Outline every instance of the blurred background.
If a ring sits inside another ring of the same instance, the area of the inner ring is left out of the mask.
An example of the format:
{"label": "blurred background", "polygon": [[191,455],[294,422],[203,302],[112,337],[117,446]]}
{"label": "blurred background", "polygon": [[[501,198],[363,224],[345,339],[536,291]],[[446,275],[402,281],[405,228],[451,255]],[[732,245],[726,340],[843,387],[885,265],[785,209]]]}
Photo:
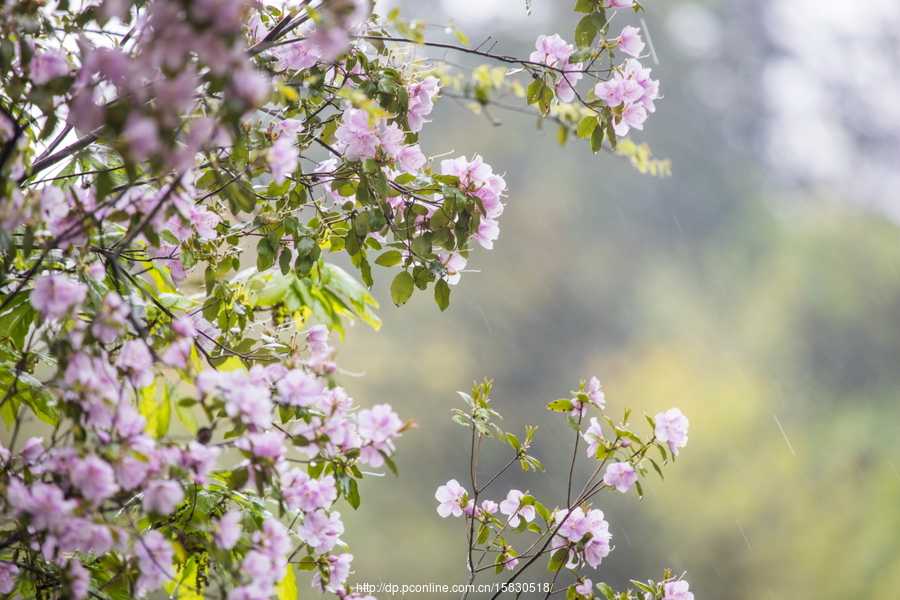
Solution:
{"label": "blurred background", "polygon": [[[463,521],[438,517],[434,490],[452,477],[467,485],[468,432],[450,421],[451,408],[463,406],[456,392],[487,376],[495,381],[493,402],[509,432],[540,423],[533,453],[548,467],[547,475],[512,471],[486,496],[500,502],[511,487],[530,491],[550,507],[562,504],[572,440],[564,421],[543,408],[595,374],[602,381],[609,414],[617,421],[626,406],[652,415],[677,405],[691,418],[690,441],[663,481],[648,477],[642,502],[634,492],[605,494],[595,501],[610,523],[615,549],[591,577],[625,590],[629,579],[660,579],[665,566],[687,577],[698,600],[770,600],[896,598],[900,587],[900,235],[900,4],[893,0],[733,0],[690,2],[646,0],[646,13],[618,12],[610,37],[632,24],[651,36],[658,62],[646,59],[665,96],[634,141],[649,143],[656,156],[672,159],[673,177],[654,180],[607,152],[592,156],[585,142],[558,147],[555,128],[537,129],[534,117],[494,111],[499,127],[448,98],[440,102],[423,137],[426,154],[481,155],[510,185],[495,250],[475,250],[445,314],[422,292],[400,310],[388,301],[389,276],[375,277],[384,325],[377,333],[360,324],[349,331],[338,359],[343,368],[366,375],[342,380],[360,404],[389,403],[420,427],[405,434],[398,445],[399,479],[371,477],[362,483],[363,507],[342,510],[355,558],[353,583],[465,583]],[[569,41],[577,19],[572,0],[534,0],[533,15],[526,16],[524,0],[408,0],[381,4],[436,24],[429,38],[452,42],[442,29],[451,19],[477,45],[491,35],[495,53],[528,55],[538,34],[558,33]],[[494,442],[483,449],[483,477],[509,459],[509,449]],[[591,467],[582,455],[577,473],[584,477]],[[521,581],[541,581],[543,566]]]}

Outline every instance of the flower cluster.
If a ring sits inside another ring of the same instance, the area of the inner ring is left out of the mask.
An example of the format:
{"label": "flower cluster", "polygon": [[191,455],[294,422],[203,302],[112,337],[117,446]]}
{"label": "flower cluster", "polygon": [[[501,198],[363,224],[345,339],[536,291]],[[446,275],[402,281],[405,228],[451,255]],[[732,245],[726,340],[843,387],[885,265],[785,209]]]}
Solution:
{"label": "flower cluster", "polygon": [[655,112],[654,101],[659,98],[659,82],[650,78],[651,69],[642,67],[636,59],[628,59],[609,81],[601,82],[595,86],[594,92],[597,97],[605,101],[610,108],[621,108],[614,125],[616,135],[625,136],[631,128],[641,130],[649,113]]}

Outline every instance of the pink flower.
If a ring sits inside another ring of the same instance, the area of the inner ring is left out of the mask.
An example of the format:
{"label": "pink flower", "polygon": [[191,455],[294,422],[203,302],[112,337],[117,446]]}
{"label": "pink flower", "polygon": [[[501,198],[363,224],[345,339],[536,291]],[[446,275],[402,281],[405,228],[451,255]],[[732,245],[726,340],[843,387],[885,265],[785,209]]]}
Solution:
{"label": "pink flower", "polygon": [[451,514],[456,517],[461,516],[463,512],[463,499],[467,492],[454,478],[445,485],[439,487],[435,493],[435,497],[440,503],[437,509],[440,516],[445,518]]}
{"label": "pink flower", "polygon": [[511,549],[507,549],[501,556],[500,559],[501,563],[509,570],[513,570],[519,562],[518,559]]}
{"label": "pink flower", "polygon": [[148,512],[160,514],[170,514],[174,509],[184,498],[184,491],[178,483],[168,480],[153,480],[147,484],[145,488],[142,503],[142,507]]}
{"label": "pink flower", "polygon": [[32,437],[26,441],[21,452],[22,459],[27,464],[33,464],[37,462],[40,457],[44,454],[44,449],[42,445],[43,437]]}
{"label": "pink flower", "polygon": [[475,235],[476,240],[484,249],[492,249],[494,240],[496,240],[499,236],[499,226],[496,220],[484,216],[479,224],[479,227]]}
{"label": "pink flower", "polygon": [[293,369],[277,382],[276,388],[282,402],[294,406],[310,406],[323,397],[325,393],[325,386],[321,380],[308,374],[302,369]]}
{"label": "pink flower", "polygon": [[358,432],[361,437],[376,444],[380,444],[398,436],[403,424],[397,414],[386,404],[375,405],[372,409],[362,409],[357,416],[358,426]]}
{"label": "pink flower", "polygon": [[87,293],[87,287],[81,283],[73,282],[68,276],[61,274],[54,274],[50,275],[43,275],[35,280],[35,286],[30,297],[30,302],[35,309],[41,312],[45,319],[56,319],[65,315],[72,309],[80,305],[85,300]]}
{"label": "pink flower", "polygon": [[688,439],[687,432],[689,425],[689,421],[681,412],[678,408],[673,408],[666,412],[657,414],[655,418],[656,425],[655,432],[656,437],[662,442],[667,443],[670,450],[676,457],[679,453],[678,448],[685,446]]}
{"label": "pink flower", "polygon": [[596,453],[604,438],[602,428],[596,417],[592,417],[590,421],[590,425],[586,431],[582,436],[588,443],[587,454],[590,459],[596,457]]}
{"label": "pink flower", "polygon": [[79,560],[72,558],[69,562],[67,572],[67,577],[74,600],[82,600],[87,596],[89,591],[90,575]]}
{"label": "pink flower", "polygon": [[124,327],[127,319],[131,312],[131,308],[116,292],[111,292],[105,296],[99,313],[92,324],[91,330],[96,339],[104,343],[110,343],[115,341],[121,331]]}
{"label": "pink flower", "polygon": [[0,113],[0,143],[3,143],[12,139],[15,132],[15,123],[7,117],[4,113]]}
{"label": "pink flower", "polygon": [[283,183],[289,175],[295,172],[299,163],[299,150],[295,147],[294,140],[286,136],[278,138],[269,149],[267,153],[267,157],[274,181],[279,185]]}
{"label": "pink flower", "polygon": [[350,108],[343,113],[342,123],[336,130],[334,135],[337,141],[334,146],[343,152],[348,160],[358,160],[365,157],[374,158],[379,141],[377,134],[370,121],[368,113],[360,109]]}
{"label": "pink flower", "polygon": [[306,514],[303,522],[297,529],[298,537],[312,547],[316,553],[324,554],[332,550],[339,536],[345,531],[338,512],[333,512],[329,515],[324,510],[320,509]]}
{"label": "pink flower", "polygon": [[281,479],[281,487],[285,502],[290,510],[301,510],[305,512],[311,512],[317,509],[330,507],[337,500],[337,492],[333,475],[327,475],[320,479],[311,478],[307,473],[298,468],[294,468],[283,475]]}
{"label": "pink flower", "polygon": [[584,553],[585,561],[594,568],[601,563],[602,559],[608,555],[610,551],[609,542],[612,537],[608,530],[608,523],[604,520],[602,511],[594,509],[588,512],[588,518],[590,522],[590,529],[591,539],[586,542],[584,548]]}
{"label": "pink flower", "polygon": [[415,132],[420,132],[425,121],[424,117],[431,113],[433,108],[433,99],[438,93],[440,86],[439,82],[435,77],[429,76],[420,82],[407,86],[409,101],[407,119],[410,131]]}
{"label": "pink flower", "polygon": [[575,98],[575,92],[574,87],[577,82],[583,78],[583,74],[581,71],[583,67],[582,63],[569,64],[567,60],[561,62],[559,68],[563,71],[555,85],[558,99],[563,102],[572,102]]}
{"label": "pink flower", "polygon": [[60,49],[54,49],[44,52],[36,52],[29,63],[29,68],[32,82],[38,85],[45,85],[57,77],[68,75],[71,70],[66,59],[66,53]]}
{"label": "pink flower", "polygon": [[630,8],[634,6],[634,0],[608,0],[608,7],[610,8],[617,9]]}
{"label": "pink flower", "polygon": [[623,30],[621,34],[617,39],[620,49],[627,54],[633,57],[638,57],[645,46],[645,44],[638,33],[641,29],[630,26],[626,26]]}
{"label": "pink flower", "polygon": [[510,490],[506,499],[499,504],[499,509],[502,514],[509,516],[509,526],[516,527],[520,521],[520,516],[528,522],[533,521],[536,513],[534,506],[521,504],[521,500],[525,494],[518,490]]}
{"label": "pink flower", "polygon": [[[350,566],[354,556],[346,553],[338,556],[327,556],[329,575],[329,583],[324,586],[324,590],[336,594],[343,590],[345,582],[350,573]],[[318,587],[322,586],[322,575],[318,572],[313,576],[312,585]],[[348,600],[348,596],[344,596],[344,600]]]}
{"label": "pink flower", "polygon": [[149,530],[139,539],[135,541],[134,548],[135,555],[138,559],[138,567],[141,574],[136,585],[136,596],[142,598],[149,592],[160,588],[164,582],[170,580],[174,575],[172,564],[174,554],[172,546],[159,531]]}
{"label": "pink flower", "polygon": [[264,521],[262,531],[256,531],[253,535],[252,540],[257,549],[277,563],[281,561],[292,549],[292,545],[288,529],[280,522],[273,518],[268,518]]}
{"label": "pink flower", "polygon": [[120,489],[116,482],[115,473],[111,465],[96,455],[91,455],[77,461],[71,472],[72,483],[79,488],[83,497],[91,502],[99,503],[113,496]]}
{"label": "pink flower", "polygon": [[593,584],[590,579],[586,579],[575,585],[575,591],[580,595],[588,598],[592,596],[593,592]]}
{"label": "pink flower", "polygon": [[632,105],[626,107],[623,111],[621,119],[614,123],[614,129],[617,136],[625,136],[631,128],[639,130],[643,130],[643,123],[647,117],[647,111],[642,105]]}
{"label": "pink flower", "polygon": [[293,70],[298,71],[307,69],[318,63],[322,58],[320,50],[315,44],[308,40],[299,40],[288,44],[276,47],[272,50],[272,54],[277,58],[276,69],[280,71]]}
{"label": "pink flower", "polygon": [[62,491],[57,486],[40,482],[36,482],[29,488],[20,483],[16,478],[10,481],[7,498],[15,513],[25,512],[31,514],[31,524],[36,530],[41,531],[47,530],[56,531],[63,525],[77,506],[77,502],[73,500],[66,500]]}
{"label": "pink flower", "polygon": [[445,253],[439,253],[439,260],[448,273],[444,277],[449,285],[454,285],[458,283],[461,277],[461,271],[466,266],[467,260],[465,257],[458,253],[449,254]]}
{"label": "pink flower", "polygon": [[233,549],[239,540],[241,535],[241,524],[242,516],[240,512],[236,510],[232,510],[225,513],[214,525],[214,540],[218,547],[228,550]]}
{"label": "pink flower", "polygon": [[570,56],[574,53],[574,46],[566,43],[557,33],[551,36],[539,35],[535,44],[536,50],[529,57],[530,61],[542,63],[548,66],[554,66],[559,62],[567,61]]}
{"label": "pink flower", "polygon": [[139,339],[126,340],[122,346],[116,364],[118,368],[124,371],[130,383],[136,388],[145,387],[153,382],[154,376],[151,370],[153,363],[153,358],[145,342]]}
{"label": "pink flower", "polygon": [[265,100],[268,95],[270,84],[257,70],[247,67],[236,70],[233,76],[232,83],[232,90],[235,96],[248,107],[253,107],[260,106]]}
{"label": "pink flower", "polygon": [[497,503],[493,501],[489,500],[484,500],[481,505],[481,509],[486,513],[490,514],[494,514],[498,511],[499,507]]}
{"label": "pink flower", "polygon": [[626,493],[637,480],[638,476],[629,462],[620,462],[609,465],[603,478],[604,483],[609,486],[614,487],[622,493]]}
{"label": "pink flower", "polygon": [[194,473],[195,479],[198,483],[203,484],[207,483],[207,475],[213,471],[216,466],[217,458],[221,452],[220,448],[208,446],[192,440],[182,454],[182,463],[184,467]]}
{"label": "pink flower", "polygon": [[694,596],[692,592],[688,591],[689,585],[687,581],[681,580],[677,581],[672,581],[665,584],[664,589],[665,594],[662,600],[693,600]]}
{"label": "pink flower", "polygon": [[564,537],[570,541],[576,543],[580,541],[588,532],[591,526],[591,521],[579,506],[570,512],[566,509],[559,510],[556,514],[555,522],[560,525],[557,531],[557,535]]}
{"label": "pink flower", "polygon": [[0,594],[7,594],[11,593],[15,586],[15,580],[19,572],[18,566],[4,561],[0,561]]}
{"label": "pink flower", "polygon": [[589,382],[587,392],[590,402],[599,409],[605,408],[605,398],[604,394],[601,390],[601,386],[599,381],[596,377],[592,377]]}
{"label": "pink flower", "polygon": [[128,147],[130,157],[137,162],[141,162],[158,152],[161,148],[158,125],[155,119],[137,113],[132,113],[125,125],[123,132],[123,138]]}

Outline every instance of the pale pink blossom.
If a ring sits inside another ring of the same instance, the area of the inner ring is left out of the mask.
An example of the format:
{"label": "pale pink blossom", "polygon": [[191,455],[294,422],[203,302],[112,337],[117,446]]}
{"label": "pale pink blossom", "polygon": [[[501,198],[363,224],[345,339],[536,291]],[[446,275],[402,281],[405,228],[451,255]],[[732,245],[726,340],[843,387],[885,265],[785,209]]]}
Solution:
{"label": "pale pink blossom", "polygon": [[591,521],[579,506],[570,512],[568,509],[557,510],[555,521],[559,526],[557,531],[557,535],[564,537],[572,542],[579,542],[588,532],[591,526]]}
{"label": "pale pink blossom", "polygon": [[33,464],[37,462],[40,457],[44,454],[43,441],[43,437],[31,437],[24,443],[21,453],[21,457],[26,464]]}
{"label": "pale pink blossom", "polygon": [[664,413],[658,413],[655,418],[656,427],[655,434],[658,440],[662,442],[667,443],[670,450],[676,457],[679,453],[678,448],[684,447],[688,440],[687,432],[689,425],[689,421],[678,408],[673,408]]}
{"label": "pale pink blossom", "polygon": [[627,54],[633,57],[638,57],[645,47],[645,44],[638,33],[641,29],[630,26],[626,26],[623,30],[619,37],[616,38],[620,49]]}
{"label": "pale pink blossom", "polygon": [[138,568],[141,574],[136,583],[136,596],[142,598],[148,593],[161,587],[163,583],[175,576],[172,565],[174,554],[171,543],[167,541],[159,531],[149,530],[140,538],[134,541],[134,553],[138,560]]}
{"label": "pale pink blossom", "polygon": [[184,498],[184,491],[178,483],[170,480],[154,480],[146,484],[143,495],[142,506],[146,511],[159,514],[170,514],[174,509]]}
{"label": "pale pink blossom", "polygon": [[282,45],[272,49],[272,53],[277,59],[276,66],[276,70],[281,71],[291,70],[298,71],[307,69],[315,65],[322,59],[321,52],[317,46],[309,40],[299,40],[288,44]]}
{"label": "pale pink blossom", "polygon": [[607,0],[609,8],[617,9],[630,8],[634,6],[634,0]]}
{"label": "pale pink blossom", "polygon": [[482,218],[475,236],[476,241],[485,249],[493,249],[493,243],[499,236],[499,226],[496,220],[486,217]]}
{"label": "pale pink blossom", "polygon": [[398,436],[403,424],[398,416],[388,404],[379,404],[370,409],[364,409],[359,412],[357,417],[358,425],[358,432],[361,437],[376,444],[380,444]]}
{"label": "pale pink blossom", "polygon": [[182,465],[187,469],[193,472],[196,481],[202,485],[208,482],[207,476],[215,469],[217,463],[217,459],[221,452],[220,448],[212,446],[207,446],[196,441],[191,441],[186,449],[182,450]]}
{"label": "pale pink blossom", "polygon": [[341,125],[335,130],[335,147],[343,152],[346,158],[350,160],[358,160],[365,157],[374,158],[376,154],[376,149],[379,144],[379,139],[375,129],[370,121],[369,114],[360,109],[350,108],[343,113]]}
{"label": "pale pink blossom", "polygon": [[630,129],[642,130],[644,121],[647,119],[647,111],[642,105],[630,105],[623,110],[621,118],[614,123],[614,129],[617,136],[623,136],[627,134]]}
{"label": "pale pink blossom", "polygon": [[437,509],[440,516],[445,518],[451,514],[456,517],[461,516],[463,512],[463,498],[467,492],[454,478],[445,485],[440,486],[435,493],[435,497],[440,503]]}
{"label": "pale pink blossom", "polygon": [[588,443],[587,454],[589,458],[594,458],[598,449],[601,445],[604,438],[602,428],[596,417],[592,417],[590,421],[590,425],[582,436]]}
{"label": "pale pink blossom", "polygon": [[415,132],[420,132],[426,120],[423,118],[431,113],[433,108],[433,99],[438,93],[440,88],[440,84],[438,79],[432,76],[428,76],[420,82],[414,83],[407,86],[407,91],[409,99],[407,118],[410,131]]}
{"label": "pale pink blossom", "polygon": [[572,102],[576,96],[574,87],[577,82],[583,78],[583,64],[579,63],[569,64],[567,60],[561,62],[559,67],[562,71],[555,85],[558,99],[563,102]]}
{"label": "pale pink blossom", "polygon": [[69,74],[70,68],[66,59],[66,53],[61,49],[54,49],[43,52],[36,52],[29,63],[30,74],[32,82],[38,85],[44,85],[56,78],[64,76]]}
{"label": "pale pink blossom", "polygon": [[223,549],[230,550],[234,548],[240,538],[242,529],[241,525],[242,517],[240,511],[235,510],[231,510],[222,515],[213,525],[214,531],[214,540],[217,545]]}
{"label": "pale pink blossom", "polygon": [[544,64],[548,66],[555,66],[559,62],[567,61],[570,56],[574,53],[574,46],[565,42],[557,33],[551,36],[539,35],[535,44],[536,49],[529,57],[530,61]]}
{"label": "pale pink blossom", "polygon": [[294,468],[281,476],[281,490],[286,504],[290,510],[301,510],[305,512],[311,512],[317,509],[330,507],[337,500],[337,491],[333,475],[327,475],[319,479],[312,478],[304,471],[298,468]]}
{"label": "pale pink blossom", "polygon": [[123,138],[128,147],[130,157],[137,162],[141,162],[150,157],[161,149],[161,143],[157,121],[135,112],[127,119],[123,132]]}
{"label": "pale pink blossom", "polygon": [[509,516],[509,526],[516,527],[520,521],[520,516],[528,522],[534,521],[536,512],[534,506],[530,505],[522,505],[522,499],[525,494],[518,490],[513,489],[509,491],[506,499],[499,504],[499,509],[502,514]]}
{"label": "pale pink blossom", "polygon": [[108,462],[95,455],[90,455],[77,461],[71,471],[72,484],[79,488],[83,497],[91,502],[99,503],[113,496],[119,489],[113,468]]}
{"label": "pale pink blossom", "polygon": [[292,174],[296,171],[299,163],[299,151],[295,145],[295,141],[286,136],[278,138],[268,150],[266,155],[274,181],[280,185]]}
{"label": "pale pink blossom", "polygon": [[154,375],[151,369],[154,363],[151,353],[145,342],[139,339],[126,340],[122,345],[115,365],[123,371],[132,385],[137,388],[145,387],[153,382]]}
{"label": "pale pink blossom", "polygon": [[19,567],[16,565],[4,560],[0,560],[0,594],[8,594],[12,592],[15,587],[15,580],[19,573]]}
{"label": "pale pink blossom", "polygon": [[326,391],[324,383],[319,379],[308,374],[302,369],[293,369],[276,383],[276,388],[282,402],[294,406],[309,406],[323,397]]}
{"label": "pale pink blossom", "polygon": [[588,598],[593,595],[593,582],[589,579],[585,579],[575,585],[575,591],[580,595]]}
{"label": "pale pink blossom", "polygon": [[627,462],[621,462],[608,465],[606,472],[603,478],[604,483],[609,486],[614,487],[620,492],[624,493],[628,491],[633,484],[637,481],[638,477],[631,464]]}
{"label": "pale pink blossom", "polygon": [[688,591],[689,585],[687,581],[682,580],[666,582],[664,588],[664,595],[662,600],[693,600],[694,596],[692,592]]}
{"label": "pale pink blossom", "polygon": [[80,560],[74,558],[69,561],[66,573],[73,600],[82,600],[87,597],[89,591],[90,575],[83,565]]}
{"label": "pale pink blossom", "polygon": [[[322,588],[327,592],[338,593],[344,589],[345,582],[350,573],[350,566],[354,555],[346,553],[338,556],[331,555],[327,557],[330,582]],[[321,573],[317,572],[314,576],[312,582],[313,587],[319,588],[323,585]],[[343,596],[344,600],[348,600],[348,596]]]}
{"label": "pale pink blossom", "polygon": [[461,277],[461,271],[465,268],[467,261],[465,257],[455,252],[451,254],[443,253],[439,253],[439,259],[447,272],[444,277],[449,285],[453,285],[457,284]]}
{"label": "pale pink blossom", "polygon": [[12,139],[15,133],[15,123],[4,113],[0,111],[0,143],[4,143]]}
{"label": "pale pink blossom", "polygon": [[588,395],[590,403],[600,409],[605,408],[605,396],[601,389],[600,381],[595,377],[591,377],[590,381],[589,381],[587,390],[585,390]]}
{"label": "pale pink blossom", "polygon": [[42,314],[45,319],[56,319],[66,315],[69,311],[83,303],[87,294],[87,286],[81,283],[72,281],[67,275],[56,273],[58,274],[44,275],[35,280],[35,286],[30,297],[30,304]]}
{"label": "pale pink blossom", "polygon": [[131,311],[131,307],[124,301],[120,295],[114,292],[110,292],[105,296],[98,315],[92,323],[91,330],[95,338],[104,343],[110,343],[116,340],[116,339],[124,328],[127,319]]}
{"label": "pale pink blossom", "polygon": [[340,513],[332,511],[331,515],[320,509],[306,514],[302,523],[297,529],[297,535],[320,555],[331,551],[337,542],[339,537],[344,531],[344,526],[340,519]]}

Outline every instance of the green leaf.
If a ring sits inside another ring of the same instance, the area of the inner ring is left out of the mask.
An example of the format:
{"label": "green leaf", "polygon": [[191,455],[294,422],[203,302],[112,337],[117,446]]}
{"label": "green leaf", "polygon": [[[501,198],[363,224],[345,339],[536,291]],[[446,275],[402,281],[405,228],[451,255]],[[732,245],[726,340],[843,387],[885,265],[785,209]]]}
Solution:
{"label": "green leaf", "polygon": [[589,47],[592,46],[598,32],[598,28],[593,15],[589,14],[581,19],[576,26],[575,33],[575,42],[577,46]]}
{"label": "green leaf", "polygon": [[574,9],[575,12],[585,13],[589,13],[593,11],[595,7],[594,1],[590,0],[577,0]]}
{"label": "green leaf", "polygon": [[297,600],[299,596],[295,573],[292,565],[288,563],[285,570],[285,574],[281,581],[275,586],[275,591],[276,595],[279,600]]}
{"label": "green leaf", "polygon": [[396,250],[391,250],[382,254],[375,260],[375,264],[385,267],[390,267],[395,266],[401,262],[402,258],[402,253]]}
{"label": "green leaf", "polygon": [[596,584],[596,586],[604,595],[609,600],[614,600],[615,596],[615,593],[613,589],[605,583],[601,582]]}
{"label": "green leaf", "polygon": [[526,97],[528,104],[533,104],[538,102],[542,96],[543,89],[547,86],[546,85],[542,78],[536,78],[528,87],[526,93]]}
{"label": "green leaf", "polygon": [[566,548],[562,548],[554,552],[548,564],[548,571],[553,572],[559,571],[568,560],[568,551]]}
{"label": "green leaf", "polygon": [[228,480],[228,488],[237,491],[243,489],[249,479],[249,471],[245,467],[232,472]]}
{"label": "green leaf", "polygon": [[602,143],[604,135],[604,127],[597,126],[593,129],[590,136],[590,143],[592,152],[595,154],[602,148]]}
{"label": "green leaf", "polygon": [[264,271],[272,267],[275,262],[275,250],[267,237],[263,237],[259,242],[257,248],[257,270],[260,272]]}
{"label": "green leaf", "polygon": [[114,186],[113,179],[109,171],[102,171],[96,175],[95,186],[97,200],[98,202],[103,200],[110,192]]}
{"label": "green leaf", "polygon": [[476,544],[482,544],[486,542],[490,534],[490,528],[486,525],[482,524],[479,528],[477,540]]}
{"label": "green leaf", "polygon": [[450,288],[448,283],[443,278],[434,285],[434,294],[436,302],[442,312],[449,306],[450,300]]}
{"label": "green leaf", "polygon": [[574,406],[570,400],[566,399],[559,399],[547,405],[547,409],[552,411],[561,412],[568,412],[573,410]]}
{"label": "green leaf", "polygon": [[596,115],[591,115],[582,119],[577,126],[576,134],[578,139],[582,139],[591,135],[597,127],[599,123],[598,119]]}
{"label": "green leaf", "polygon": [[414,282],[412,277],[408,271],[401,271],[394,279],[391,285],[391,298],[395,305],[399,307],[406,303],[410,298],[413,292],[414,286]]}
{"label": "green leaf", "polygon": [[521,450],[521,444],[519,439],[515,435],[511,433],[506,433],[507,440],[514,449],[518,452]]}

